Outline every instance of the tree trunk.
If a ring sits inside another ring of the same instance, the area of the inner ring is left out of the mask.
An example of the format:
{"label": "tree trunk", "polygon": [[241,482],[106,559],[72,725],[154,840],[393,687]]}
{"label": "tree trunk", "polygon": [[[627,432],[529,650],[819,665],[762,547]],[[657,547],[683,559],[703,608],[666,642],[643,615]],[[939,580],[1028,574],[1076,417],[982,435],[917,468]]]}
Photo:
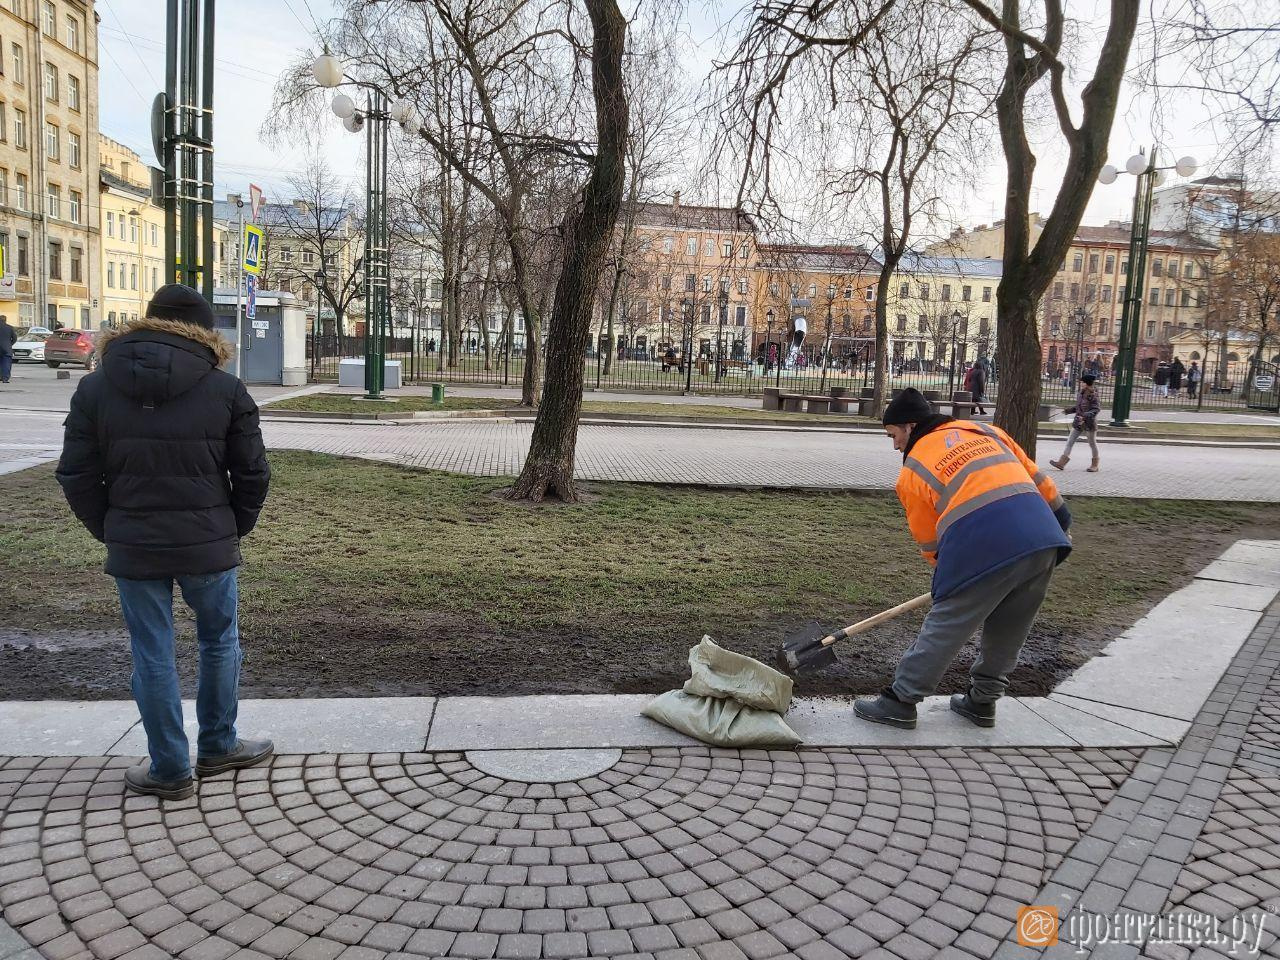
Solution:
{"label": "tree trunk", "polygon": [[999,338],[997,344],[997,362],[1000,378],[995,420],[1034,460],[1041,390],[1041,352],[1038,327],[1038,298],[1030,296],[1019,297],[1011,295],[999,304]]}
{"label": "tree trunk", "polygon": [[881,415],[889,393],[889,366],[888,319],[887,315],[889,294],[893,274],[896,270],[899,260],[885,257],[885,261],[892,259],[892,263],[883,262],[877,281],[875,312],[875,336],[876,340],[875,369],[873,375],[873,398],[871,406],[871,415],[876,418]]}
{"label": "tree trunk", "polygon": [[585,351],[591,330],[591,312],[605,257],[620,210],[624,183],[628,111],[622,68],[627,24],[615,0],[585,0],[593,28],[592,72],[598,147],[578,204],[565,213],[562,267],[558,279],[547,344],[547,376],[526,463],[509,496],[539,502],[550,493],[565,502],[577,501],[573,479],[578,421],[582,401]]}
{"label": "tree trunk", "polygon": [[624,271],[620,265],[614,273],[610,296],[607,307],[606,349],[603,364],[603,375],[611,374],[615,349],[615,317],[620,287]]}

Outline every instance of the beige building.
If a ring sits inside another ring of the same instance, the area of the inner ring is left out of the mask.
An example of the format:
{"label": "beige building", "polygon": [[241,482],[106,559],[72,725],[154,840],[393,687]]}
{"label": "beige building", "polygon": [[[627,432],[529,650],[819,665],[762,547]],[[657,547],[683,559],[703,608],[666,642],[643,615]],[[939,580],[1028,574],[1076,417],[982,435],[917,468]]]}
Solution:
{"label": "beige building", "polygon": [[997,326],[998,287],[1003,264],[999,258],[971,258],[941,255],[928,256],[907,254],[900,262],[890,284],[887,313],[892,363],[911,369],[933,371],[942,369],[963,371],[965,363],[984,357],[994,357]]}
{"label": "beige building", "polygon": [[59,324],[88,330],[101,318],[98,223],[99,191],[96,15],[91,0],[10,0],[0,5],[0,246],[4,254],[4,275],[0,283],[0,310],[19,326]]}
{"label": "beige building", "polygon": [[694,355],[715,353],[715,343],[723,337],[725,355],[743,359],[751,344],[753,329],[763,328],[764,318],[755,315],[756,231],[754,221],[745,213],[731,208],[682,204],[677,192],[670,203],[644,203],[637,215],[635,247],[619,307],[618,344],[634,355],[658,355],[670,345],[678,350],[690,339]]}
{"label": "beige building", "polygon": [[[1107,370],[1117,351],[1124,301],[1129,286],[1129,224],[1113,221],[1101,227],[1081,226],[1040,306],[1040,338],[1046,371],[1051,375],[1067,363],[1077,363],[1099,357]],[[1136,362],[1138,372],[1150,372],[1159,360],[1171,357],[1172,338],[1184,331],[1202,328],[1207,316],[1207,287],[1217,250],[1179,231],[1151,230],[1148,246]],[[966,231],[957,231],[942,247],[963,256],[1002,258],[1004,221]],[[1031,243],[1036,243],[1044,227],[1039,214],[1031,214]]]}

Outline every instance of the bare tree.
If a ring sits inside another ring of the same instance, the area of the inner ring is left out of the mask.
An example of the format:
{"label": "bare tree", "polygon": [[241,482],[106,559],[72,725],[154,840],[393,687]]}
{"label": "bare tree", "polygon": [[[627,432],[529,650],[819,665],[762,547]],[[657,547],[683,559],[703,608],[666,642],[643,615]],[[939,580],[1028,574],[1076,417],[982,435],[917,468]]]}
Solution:
{"label": "bare tree", "polygon": [[335,334],[344,336],[346,316],[355,302],[363,297],[362,274],[357,266],[362,232],[360,206],[349,185],[333,176],[323,159],[313,159],[302,173],[289,179],[290,201],[273,205],[278,221],[267,229],[267,268],[272,286],[293,289],[314,286],[335,313]]}

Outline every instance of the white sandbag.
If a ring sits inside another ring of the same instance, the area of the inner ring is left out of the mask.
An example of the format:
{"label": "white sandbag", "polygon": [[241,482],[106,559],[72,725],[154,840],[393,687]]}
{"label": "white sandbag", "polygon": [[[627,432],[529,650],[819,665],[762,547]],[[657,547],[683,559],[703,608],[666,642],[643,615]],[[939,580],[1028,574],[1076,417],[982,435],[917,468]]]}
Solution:
{"label": "white sandbag", "polygon": [[731,699],[691,695],[681,690],[673,690],[660,695],[641,711],[643,715],[704,742],[725,747],[790,747],[802,743],[801,738],[788,726],[779,713],[750,707]]}
{"label": "white sandbag", "polygon": [[756,709],[785,713],[792,699],[793,682],[790,677],[751,658],[722,648],[704,634],[700,643],[689,651],[691,677],[683,686],[684,693],[695,696],[728,699]]}

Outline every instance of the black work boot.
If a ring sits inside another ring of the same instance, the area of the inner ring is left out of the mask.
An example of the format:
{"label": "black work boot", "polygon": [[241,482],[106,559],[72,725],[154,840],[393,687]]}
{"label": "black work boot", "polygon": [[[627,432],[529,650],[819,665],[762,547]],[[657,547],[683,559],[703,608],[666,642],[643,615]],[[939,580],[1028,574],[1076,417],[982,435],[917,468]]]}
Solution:
{"label": "black work boot", "polygon": [[231,752],[220,756],[198,757],[196,765],[196,777],[205,777],[240,768],[252,766],[270,757],[274,750],[273,742],[269,740],[253,741],[237,740],[235,747]]}
{"label": "black work boot", "polygon": [[854,712],[860,718],[867,721],[881,723],[905,729],[915,729],[917,722],[917,711],[915,705],[901,701],[893,692],[891,688],[887,687],[875,699],[858,699],[854,705]]}
{"label": "black work boot", "polygon": [[195,788],[191,777],[172,781],[161,781],[151,775],[149,761],[138,766],[127,769],[124,776],[127,789],[135,793],[156,796],[163,799],[184,799],[193,795]]}
{"label": "black work boot", "polygon": [[996,705],[994,701],[986,702],[975,701],[972,696],[972,689],[963,694],[953,694],[950,700],[950,706],[951,710],[968,719],[979,727],[989,728],[995,726]]}

